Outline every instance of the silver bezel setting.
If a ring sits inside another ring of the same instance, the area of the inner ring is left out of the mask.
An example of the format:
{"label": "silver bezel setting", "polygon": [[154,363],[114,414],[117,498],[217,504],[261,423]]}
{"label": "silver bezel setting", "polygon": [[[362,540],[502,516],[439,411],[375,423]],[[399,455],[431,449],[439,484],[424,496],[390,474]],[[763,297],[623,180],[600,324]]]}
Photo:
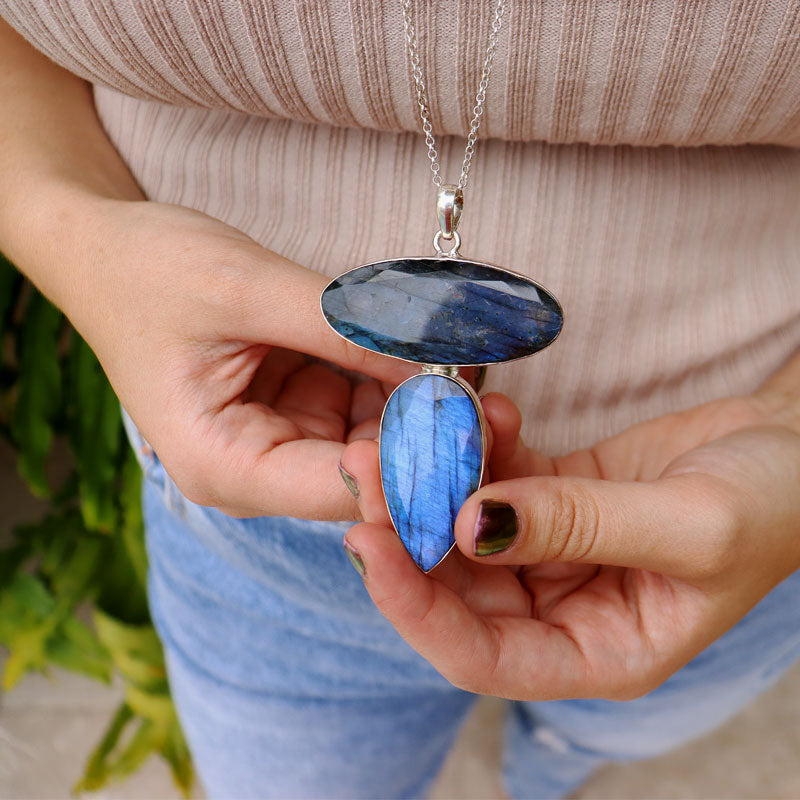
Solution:
{"label": "silver bezel setting", "polygon": [[[563,306],[555,295],[550,290],[531,278],[519,272],[485,262],[464,258],[459,256],[457,261],[489,269],[519,278],[545,293],[554,300],[561,314],[562,325],[555,337],[544,347],[530,354],[508,359],[489,362],[475,363],[428,365],[461,368],[491,366],[519,361],[533,356],[552,345],[561,334],[565,320]],[[320,309],[324,320],[334,333],[355,346],[388,358],[392,358],[407,363],[416,364],[421,366],[426,363],[405,358],[381,352],[355,343],[335,329],[326,316],[321,302],[325,292],[343,277],[363,268],[400,261],[433,261],[440,260],[443,264],[452,263],[453,259],[445,256],[423,256],[411,257],[403,256],[366,263],[347,270],[329,281],[320,294]]]}
{"label": "silver bezel setting", "polygon": [[[400,536],[395,524],[383,487],[382,459],[380,455],[380,446],[386,410],[393,395],[405,384],[425,374],[438,376],[454,382],[462,388],[473,403],[478,419],[481,437],[481,465],[478,483],[478,489],[482,486],[486,465],[486,452],[487,446],[486,421],[481,402],[477,394],[469,383],[459,376],[440,371],[437,365],[425,365],[429,369],[411,376],[400,383],[391,393],[387,399],[382,412],[379,427],[379,469],[382,492],[389,517],[396,534]],[[455,547],[455,541],[431,569],[425,570],[415,561],[414,562],[421,571],[428,574],[442,563]]]}

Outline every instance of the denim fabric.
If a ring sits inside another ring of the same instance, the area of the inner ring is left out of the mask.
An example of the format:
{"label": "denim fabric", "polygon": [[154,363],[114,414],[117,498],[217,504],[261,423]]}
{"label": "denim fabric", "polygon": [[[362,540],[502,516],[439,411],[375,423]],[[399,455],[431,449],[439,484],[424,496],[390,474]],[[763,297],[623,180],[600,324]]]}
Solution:
{"label": "denim fabric", "polygon": [[[150,601],[155,622],[164,643],[173,693],[202,782],[210,798],[384,798],[425,796],[475,697],[453,687],[403,642],[372,604],[358,575],[348,562],[341,545],[347,523],[318,523],[286,518],[234,519],[186,501],[131,424],[128,428],[146,474],[144,497],[150,564]],[[509,704],[504,766],[506,786],[514,798],[557,798],[581,784],[600,762],[655,756],[718,725],[779,676],[800,654],[800,572],[779,586],[734,628],[657,690],[631,703],[588,700]]]}

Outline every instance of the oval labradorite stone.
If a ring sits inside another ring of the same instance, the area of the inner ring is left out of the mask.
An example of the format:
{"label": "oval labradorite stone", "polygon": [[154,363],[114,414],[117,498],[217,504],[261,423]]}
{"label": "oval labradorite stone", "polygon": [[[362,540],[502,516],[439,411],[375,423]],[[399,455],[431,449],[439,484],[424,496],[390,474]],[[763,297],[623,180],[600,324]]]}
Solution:
{"label": "oval labradorite stone", "polygon": [[380,437],[380,459],[382,483],[387,504],[394,526],[409,553],[421,569],[428,572],[447,554],[454,542],[453,527],[457,513],[468,497],[479,488],[482,472],[482,434],[479,413],[471,396],[456,380],[436,374],[421,374],[404,381],[390,396],[383,414]]}
{"label": "oval labradorite stone", "polygon": [[529,356],[547,346],[556,338],[562,327],[563,313],[556,299],[542,287],[527,278],[478,262],[447,258],[408,258],[378,262],[354,269],[338,277],[327,286],[322,295],[322,309],[328,323],[340,334],[357,345],[384,354],[419,363],[450,365],[493,364]]}

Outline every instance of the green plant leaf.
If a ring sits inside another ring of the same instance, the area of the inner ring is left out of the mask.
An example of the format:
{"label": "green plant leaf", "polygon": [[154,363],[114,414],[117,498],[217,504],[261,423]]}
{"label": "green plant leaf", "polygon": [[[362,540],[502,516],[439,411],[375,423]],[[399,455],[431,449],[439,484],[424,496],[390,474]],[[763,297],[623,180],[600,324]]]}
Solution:
{"label": "green plant leaf", "polygon": [[110,684],[112,672],[112,665],[109,653],[90,629],[74,617],[69,617],[46,642],[46,653],[48,658],[61,667]]}
{"label": "green plant leaf", "polygon": [[162,646],[152,624],[132,625],[114,618],[99,609],[95,609],[93,618],[98,637],[110,653],[116,667],[127,681],[147,690],[166,691],[166,671]]}
{"label": "green plant leaf", "polygon": [[[4,668],[3,681],[4,688],[12,688],[30,670],[45,670],[50,661],[106,681],[110,679],[110,657],[95,635],[73,616],[76,605],[91,592],[92,576],[101,561],[103,540],[96,536],[77,547],[64,536],[71,547],[66,551],[60,548],[61,541],[56,537],[45,543],[59,545],[60,554],[67,553],[54,567],[55,580],[46,585],[44,577],[20,571],[15,573],[9,583],[0,589],[0,640],[6,644],[10,652]],[[35,543],[35,534],[42,534],[46,526],[28,527],[30,542]],[[46,561],[50,552],[41,560]]]}
{"label": "green plant leaf", "polygon": [[96,628],[101,639],[111,651],[122,650],[139,653],[148,660],[159,663],[163,663],[163,651],[156,632],[151,624],[140,625],[132,624],[117,619],[97,608],[94,612],[94,620]]}
{"label": "green plant leaf", "polygon": [[78,469],[81,512],[88,529],[110,533],[115,529],[117,522],[117,510],[115,504],[118,463],[123,437],[121,414],[118,401],[100,365],[90,347],[77,333],[73,332],[69,360],[69,376],[70,398],[69,405],[70,427],[70,441]]}
{"label": "green plant leaf", "polygon": [[139,688],[131,683],[125,686],[125,699],[129,706],[139,715],[156,723],[160,726],[165,727],[175,718],[175,709],[171,697],[165,691],[159,692],[150,692]]}
{"label": "green plant leaf", "polygon": [[132,625],[149,625],[150,621],[146,589],[141,583],[135,571],[121,536],[116,534],[110,542],[110,550],[101,575],[100,591],[97,598],[97,607],[116,619]]}
{"label": "green plant leaf", "polygon": [[95,588],[93,579],[108,549],[107,543],[96,536],[87,536],[74,544],[70,551],[66,553],[51,576],[51,589],[58,600],[71,608],[90,594]]}
{"label": "green plant leaf", "polygon": [[84,791],[96,791],[107,784],[110,777],[107,759],[116,746],[125,728],[135,716],[129,706],[123,702],[118,708],[102,737],[88,758],[83,775],[72,789],[72,794],[78,794]]}
{"label": "green plant leaf", "polygon": [[[48,516],[38,525],[27,532],[28,540],[41,557],[38,567],[40,573],[48,577],[57,575],[60,567],[74,548],[76,544],[73,537],[69,536],[53,517]],[[62,535],[57,535],[60,529]]]}
{"label": "green plant leaf", "polygon": [[3,361],[3,338],[10,313],[16,302],[20,285],[22,284],[21,276],[9,261],[0,252],[0,365]]}
{"label": "green plant leaf", "polygon": [[15,538],[28,546],[31,552],[39,556],[38,574],[47,580],[47,584],[61,605],[69,612],[80,602],[96,592],[97,574],[109,548],[108,537],[87,530],[79,513],[72,508],[61,512],[48,515],[37,523],[17,526],[14,532]]}
{"label": "green plant leaf", "polygon": [[16,573],[12,581],[0,594],[0,638],[10,651],[4,667],[2,683],[4,689],[8,690],[14,687],[29,670],[45,670],[47,664],[46,643],[58,623],[57,603],[42,582],[32,575],[22,572]]}
{"label": "green plant leaf", "polygon": [[167,732],[161,727],[147,719],[142,719],[138,728],[115,762],[109,765],[110,775],[115,779],[126,777],[134,772],[148,757],[162,748]]}
{"label": "green plant leaf", "polygon": [[132,449],[128,446],[122,472],[122,488],[120,497],[122,512],[122,536],[129,559],[142,587],[147,587],[147,557],[145,545],[144,528],[141,493],[142,489],[142,474],[141,469]]}
{"label": "green plant leaf", "polygon": [[139,725],[116,758],[114,756],[126,728],[138,719],[126,703],[122,703],[108,728],[87,762],[83,775],[73,788],[74,794],[86,791],[96,791],[114,780],[118,780],[132,774],[152,754],[163,750],[169,737],[169,730],[147,719],[139,719]]}
{"label": "green plant leaf", "polygon": [[9,654],[3,671],[2,688],[7,691],[15,687],[28,672],[35,671],[46,672],[48,660],[46,652],[46,643],[52,632],[52,625],[46,621],[18,632],[11,641],[9,645]]}
{"label": "green plant leaf", "polygon": [[168,689],[166,669],[163,660],[159,663],[142,658],[138,654],[123,650],[116,650],[114,654],[114,664],[125,681],[137,686],[148,692],[165,693]]}
{"label": "green plant leaf", "polygon": [[[95,790],[134,771],[154,751],[165,759],[179,788],[187,797],[194,779],[191,758],[170,696],[162,647],[150,622],[146,594],[147,565],[140,498],[142,477],[132,452],[125,446],[118,402],[91,348],[73,331],[66,360],[59,349],[64,318],[0,256],[0,435],[17,447],[19,470],[34,492],[49,496],[50,512],[39,522],[15,527],[11,543],[0,549],[0,641],[10,648],[3,675],[3,686],[11,688],[30,670],[46,671],[51,663],[108,683],[114,670],[123,678],[128,701],[120,706],[86,764],[85,772],[72,791]],[[75,466],[52,495],[44,470],[54,437],[67,433]],[[76,607],[88,601],[95,612],[96,632],[75,616]],[[4,352],[17,355],[2,362]]]}
{"label": "green plant leaf", "polygon": [[186,799],[190,796],[194,781],[194,770],[191,755],[180,725],[177,718],[168,726],[166,742],[160,752],[169,765],[174,781]]}
{"label": "green plant leaf", "polygon": [[[0,550],[0,597],[2,597],[3,588],[8,586],[13,580],[15,574],[28,559],[31,555],[32,551],[28,544],[23,542],[18,542],[4,549]],[[0,616],[0,630],[2,630],[3,620]],[[2,635],[0,635],[0,640],[2,640]]]}
{"label": "green plant leaf", "polygon": [[25,572],[17,572],[8,584],[0,588],[0,641],[10,648],[12,639],[27,628],[37,625],[54,613],[57,605],[55,599],[40,579]]}
{"label": "green plant leaf", "polygon": [[60,408],[61,380],[58,356],[58,339],[64,322],[61,313],[38,292],[33,292],[28,304],[19,342],[20,375],[16,402],[11,423],[12,436],[19,449],[18,468],[20,474],[36,496],[47,496],[50,491],[46,475],[46,461],[53,438],[53,422]]}
{"label": "green plant leaf", "polygon": [[[49,513],[41,519],[35,522],[20,523],[14,527],[13,533],[15,540],[26,543],[34,552],[42,557],[42,564],[48,563],[52,565],[52,560],[57,558],[57,547],[62,547],[66,550],[76,541],[86,535],[90,535],[83,524],[80,515],[73,509],[67,509],[53,513]],[[48,555],[49,550],[53,551],[52,555]]]}

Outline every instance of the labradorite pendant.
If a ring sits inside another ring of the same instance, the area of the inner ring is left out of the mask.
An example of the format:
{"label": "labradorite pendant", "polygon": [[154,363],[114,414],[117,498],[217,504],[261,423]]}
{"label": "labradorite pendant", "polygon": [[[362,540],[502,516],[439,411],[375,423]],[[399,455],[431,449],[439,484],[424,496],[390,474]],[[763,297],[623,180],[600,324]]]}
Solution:
{"label": "labradorite pendant", "polygon": [[484,421],[479,400],[469,385],[458,377],[434,373],[424,373],[412,377],[398,386],[389,398],[383,413],[380,431],[380,468],[385,498],[396,530],[407,549],[421,569],[427,572],[439,563],[454,545],[453,524],[460,507],[481,484],[485,443]]}
{"label": "labradorite pendant", "polygon": [[[421,364],[423,371],[400,384],[390,396],[382,414],[379,440],[381,477],[388,510],[396,530],[415,562],[426,573],[440,563],[454,545],[453,526],[460,507],[481,484],[485,458],[485,423],[480,402],[472,387],[458,375],[458,368],[502,363],[530,356],[552,343],[561,331],[564,313],[555,297],[531,279],[486,263],[462,259],[458,254],[459,238],[453,227],[443,224],[434,241],[438,256],[392,259],[359,266],[337,277],[322,291],[321,306],[325,319],[336,332],[354,344],[385,355]],[[438,245],[442,234],[449,232],[455,246],[445,254]]]}

